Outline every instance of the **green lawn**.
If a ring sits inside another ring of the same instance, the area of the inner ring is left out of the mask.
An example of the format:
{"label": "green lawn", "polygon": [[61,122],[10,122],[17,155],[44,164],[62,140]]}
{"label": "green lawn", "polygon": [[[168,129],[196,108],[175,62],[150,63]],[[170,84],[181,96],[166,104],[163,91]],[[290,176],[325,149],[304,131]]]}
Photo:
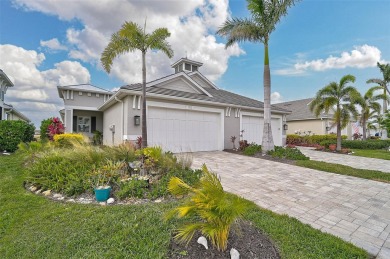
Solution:
{"label": "green lawn", "polygon": [[353,151],[355,156],[360,156],[365,157],[382,159],[386,160],[390,160],[390,151],[384,150],[370,150],[354,149]]}
{"label": "green lawn", "polygon": [[373,180],[390,183],[390,173],[385,173],[380,171],[361,169],[359,169],[348,166],[337,164],[311,160],[301,160],[297,161],[295,165],[304,167],[318,170],[328,172],[339,174],[352,176],[367,179]]}
{"label": "green lawn", "polygon": [[[23,156],[19,155],[5,156],[0,156],[0,254],[2,258],[154,258],[165,258],[169,247],[171,234],[177,221],[164,222],[162,218],[165,212],[177,203],[105,207],[98,205],[88,205],[61,203],[51,201],[43,197],[34,195],[26,191],[23,187],[23,183],[25,176],[22,168]],[[269,211],[258,208],[252,203],[248,202],[249,212],[244,216],[270,236],[278,247],[283,258],[369,258],[366,252],[333,236],[323,233],[286,216],[277,215]]]}

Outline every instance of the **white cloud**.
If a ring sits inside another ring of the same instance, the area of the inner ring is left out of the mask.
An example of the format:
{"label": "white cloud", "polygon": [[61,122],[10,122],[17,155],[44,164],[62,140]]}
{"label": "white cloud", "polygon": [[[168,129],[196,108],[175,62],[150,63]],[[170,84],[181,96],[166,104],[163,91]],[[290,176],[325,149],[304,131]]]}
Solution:
{"label": "white cloud", "polygon": [[275,92],[271,93],[271,103],[279,103],[283,101],[283,99],[282,95],[278,92]]}
{"label": "white cloud", "polygon": [[301,62],[297,62],[292,68],[280,69],[275,71],[275,74],[282,75],[300,75],[310,70],[315,71],[323,71],[333,69],[342,69],[350,67],[353,68],[360,68],[375,67],[378,62],[384,62],[381,59],[381,51],[376,47],[365,44],[361,46],[357,46],[350,52],[342,52],[339,57],[330,56],[324,60],[325,59],[320,59],[309,61]]}
{"label": "white cloud", "polygon": [[[66,37],[72,48],[69,53],[70,57],[95,64],[100,68],[100,55],[109,41],[111,34],[117,31],[124,21],[130,20],[143,25],[147,16],[147,31],[150,32],[159,27],[167,27],[171,34],[168,39],[175,53],[174,59],[170,60],[160,52],[148,52],[147,57],[147,64],[148,80],[152,80],[166,75],[174,71],[169,66],[176,60],[187,55],[190,58],[205,63],[200,71],[212,80],[216,80],[226,71],[229,57],[241,55],[245,52],[236,45],[226,50],[223,43],[219,43],[212,33],[229,17],[228,0],[152,1],[127,1],[109,0],[96,2],[95,0],[73,1],[59,0],[55,1],[31,0],[14,0],[14,3],[26,9],[43,12],[51,15],[55,15],[64,20],[79,19],[85,27],[81,29],[68,28]],[[135,83],[141,81],[141,56],[139,52],[122,55],[114,61],[111,74],[126,83]]]}
{"label": "white cloud", "polygon": [[67,47],[59,42],[57,38],[55,38],[45,41],[41,40],[40,42],[40,46],[48,48],[48,49],[53,51],[60,50],[67,50]]}
{"label": "white cloud", "polygon": [[58,111],[62,108],[63,104],[62,100],[58,96],[57,85],[77,84],[90,82],[90,75],[87,69],[78,62],[74,61],[63,61],[54,65],[54,68],[43,71],[39,70],[39,67],[45,59],[45,55],[32,50],[28,50],[12,45],[0,45],[0,66],[14,84],[14,87],[9,88],[5,96],[5,102],[13,105],[18,110],[28,117],[38,126],[43,119],[53,116],[59,116]]}

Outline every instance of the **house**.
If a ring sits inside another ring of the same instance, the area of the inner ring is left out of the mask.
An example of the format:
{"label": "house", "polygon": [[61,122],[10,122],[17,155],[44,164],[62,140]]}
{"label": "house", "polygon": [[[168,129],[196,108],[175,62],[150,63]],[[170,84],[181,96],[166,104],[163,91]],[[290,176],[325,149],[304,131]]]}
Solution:
{"label": "house", "polygon": [[[232,148],[231,136],[236,136],[237,140],[242,139],[261,144],[263,127],[263,103],[259,101],[218,88],[199,71],[203,63],[183,58],[171,65],[175,73],[147,83],[147,112],[148,146],[159,145],[165,149],[173,152],[190,151],[208,151]],[[115,94],[89,85],[69,86],[58,86],[60,97],[64,99],[65,107],[63,112],[66,132],[93,132],[93,120],[96,120],[96,130],[103,130],[103,143],[107,145],[116,145],[126,141],[135,141],[141,134],[142,83],[122,86]],[[274,144],[280,146],[285,143],[286,133],[283,128],[288,110],[274,106],[271,107]],[[85,96],[78,93],[85,92]]]}
{"label": "house", "polygon": [[9,87],[13,87],[14,85],[8,77],[4,72],[4,71],[0,69],[0,120],[22,120],[27,122],[31,121],[24,115],[20,112],[15,109],[12,105],[7,104],[4,102],[5,96],[6,93]]}
{"label": "house", "polygon": [[[275,104],[278,108],[286,109],[292,111],[287,116],[286,120],[288,125],[287,134],[313,134],[320,135],[332,133],[336,133],[336,127],[333,123],[332,116],[333,118],[333,113],[323,113],[317,118],[310,110],[309,106],[311,102],[315,98],[309,98]],[[342,130],[342,135],[347,135],[350,140],[352,137],[352,123],[349,123],[347,127]]]}

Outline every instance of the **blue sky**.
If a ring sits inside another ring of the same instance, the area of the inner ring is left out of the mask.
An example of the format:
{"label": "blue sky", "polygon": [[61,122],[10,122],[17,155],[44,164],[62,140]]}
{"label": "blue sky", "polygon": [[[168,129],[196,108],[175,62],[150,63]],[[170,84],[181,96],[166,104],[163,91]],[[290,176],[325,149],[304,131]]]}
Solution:
{"label": "blue sky", "polygon": [[[224,39],[215,35],[216,29],[229,15],[233,17],[249,17],[245,1],[195,0],[186,2],[170,1],[107,1],[105,7],[92,0],[78,1],[36,1],[24,0],[4,1],[0,2],[0,66],[15,83],[15,87],[7,92],[6,100],[29,117],[38,125],[41,120],[49,116],[57,116],[62,104],[56,92],[56,85],[89,82],[97,86],[110,89],[129,83],[139,82],[141,78],[139,53],[123,56],[117,60],[109,76],[99,66],[99,57],[111,34],[117,30],[123,21],[130,20],[140,23],[147,17],[149,30],[164,26],[172,32],[171,41],[175,54],[172,61],[160,53],[151,53],[148,58],[148,78],[151,80],[173,72],[169,65],[187,53],[188,57],[205,63],[200,70],[221,88],[258,99],[263,101],[263,48],[262,44],[243,43],[225,51],[223,47]],[[270,39],[270,54],[273,101],[278,102],[311,97],[322,87],[330,82],[339,80],[343,75],[350,74],[357,76],[355,86],[362,91],[368,90],[367,79],[381,76],[375,65],[377,61],[390,62],[390,0],[334,1],[305,0],[296,4],[277,26]]]}

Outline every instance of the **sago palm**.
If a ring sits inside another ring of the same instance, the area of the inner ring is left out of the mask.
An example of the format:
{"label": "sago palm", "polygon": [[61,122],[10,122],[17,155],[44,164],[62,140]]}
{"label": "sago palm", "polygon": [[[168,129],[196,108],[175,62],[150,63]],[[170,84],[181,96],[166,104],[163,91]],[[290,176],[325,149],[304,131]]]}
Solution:
{"label": "sago palm", "polygon": [[329,113],[330,110],[334,110],[333,119],[337,127],[337,150],[340,151],[341,149],[341,130],[346,127],[351,119],[357,117],[358,113],[354,104],[355,100],[358,99],[359,95],[358,91],[353,87],[347,84],[355,82],[355,77],[351,75],[346,75],[340,79],[340,83],[332,82],[323,88],[318,91],[314,100],[310,104],[310,110],[314,113],[316,117],[319,117],[322,112]]}
{"label": "sago palm", "polygon": [[381,100],[386,100],[386,95],[382,94],[375,95],[375,91],[383,89],[381,87],[377,86],[378,87],[373,87],[368,90],[367,91],[363,96],[359,94],[360,95],[356,101],[357,104],[361,106],[360,118],[360,122],[362,126],[363,130],[363,140],[366,140],[367,134],[367,124],[370,119],[374,118],[374,116],[380,113],[381,105],[376,101]]}
{"label": "sago palm", "polygon": [[270,107],[271,85],[270,67],[268,50],[270,35],[275,29],[276,25],[283,16],[287,15],[287,9],[298,0],[247,0],[248,4],[248,9],[251,14],[251,18],[233,18],[226,21],[216,33],[227,38],[226,48],[231,46],[237,42],[247,41],[264,44],[264,75],[263,79],[264,89],[264,125],[262,143],[262,147],[263,153],[274,149],[274,145],[271,127],[271,111]]}
{"label": "sago palm", "polygon": [[227,246],[227,242],[231,227],[234,222],[243,215],[246,209],[245,201],[242,198],[225,193],[217,175],[209,171],[205,165],[202,166],[203,175],[198,186],[192,187],[188,185],[180,179],[176,177],[172,177],[168,186],[169,191],[174,195],[184,195],[189,194],[190,198],[186,203],[174,209],[167,214],[167,218],[175,217],[182,218],[191,218],[192,220],[178,228],[178,232],[175,237],[179,242],[188,243],[193,237],[196,231],[200,231],[205,237],[209,239],[216,248],[220,251],[226,250]]}
{"label": "sago palm", "polygon": [[[144,28],[133,22],[125,22],[119,31],[113,34],[112,34],[110,42],[104,50],[101,57],[101,64],[106,72],[110,73],[113,61],[117,56],[128,52],[141,51],[142,55],[142,123],[142,148],[147,147],[147,130],[146,107],[146,66],[145,61],[147,50],[160,50],[166,54],[170,58],[174,55],[170,45],[166,40],[170,35],[169,31],[165,28],[159,28],[155,30],[150,34],[146,32],[146,21],[144,27]],[[133,62],[130,59],[129,62]]]}

